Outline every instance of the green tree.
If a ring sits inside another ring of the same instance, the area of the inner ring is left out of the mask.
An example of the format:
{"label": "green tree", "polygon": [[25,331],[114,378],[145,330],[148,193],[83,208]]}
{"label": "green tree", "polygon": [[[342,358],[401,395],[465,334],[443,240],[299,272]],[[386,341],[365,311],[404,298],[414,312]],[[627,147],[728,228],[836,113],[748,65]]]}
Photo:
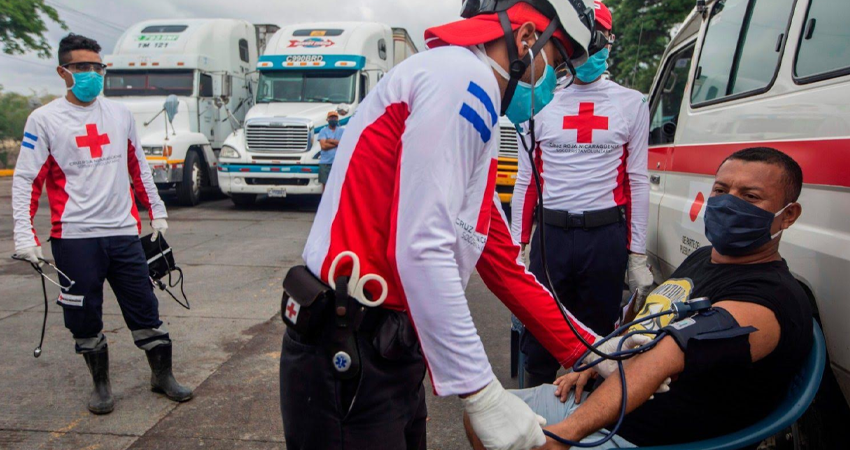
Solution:
{"label": "green tree", "polygon": [[0,84],[0,142],[7,139],[20,140],[29,114],[36,108],[53,100],[56,96],[45,93],[38,93],[34,91],[31,96],[27,96],[12,92],[3,92],[3,86]]}
{"label": "green tree", "polygon": [[663,53],[671,39],[674,27],[682,22],[696,5],[696,0],[604,0],[605,4],[611,9],[614,22],[614,32],[616,39],[610,61],[612,78],[619,83],[645,93],[649,91]]}
{"label": "green tree", "polygon": [[41,58],[51,58],[51,48],[44,35],[47,30],[44,18],[46,17],[60,25],[63,29],[67,29],[67,25],[60,19],[56,10],[50,6],[46,5],[44,0],[0,0],[0,43],[4,53],[12,55],[17,54],[22,54],[28,51],[35,51]]}

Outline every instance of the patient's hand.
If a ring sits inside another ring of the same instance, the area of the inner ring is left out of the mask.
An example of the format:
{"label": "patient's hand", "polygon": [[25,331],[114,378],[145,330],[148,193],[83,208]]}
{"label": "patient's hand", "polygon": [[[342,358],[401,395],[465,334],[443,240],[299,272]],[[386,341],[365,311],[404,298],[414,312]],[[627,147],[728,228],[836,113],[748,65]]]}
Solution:
{"label": "patient's hand", "polygon": [[555,396],[559,397],[561,402],[566,402],[570,391],[575,387],[575,403],[580,404],[584,388],[591,379],[595,379],[598,373],[593,369],[589,369],[581,372],[572,372],[557,378],[553,383],[556,387]]}

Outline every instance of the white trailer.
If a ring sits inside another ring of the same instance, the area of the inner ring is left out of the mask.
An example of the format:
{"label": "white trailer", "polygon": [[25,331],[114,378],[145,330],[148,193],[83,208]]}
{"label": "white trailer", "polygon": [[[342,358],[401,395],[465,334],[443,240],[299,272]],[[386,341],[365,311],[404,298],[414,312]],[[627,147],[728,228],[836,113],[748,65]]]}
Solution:
{"label": "white trailer", "polygon": [[[246,113],[252,105],[255,82],[251,78],[258,59],[258,31],[276,30],[275,26],[255,26],[242,20],[224,19],[170,19],[139,22],[129,28],[118,41],[113,54],[105,57],[107,68],[104,95],[127,105],[134,115],[140,140],[160,191],[175,190],[179,201],[185,205],[196,205],[200,199],[201,187],[217,187],[217,155],[226,137],[241,126]],[[170,96],[171,114],[165,114],[164,104]]]}
{"label": "white trailer", "polygon": [[317,139],[319,131],[326,126],[327,113],[332,110],[339,111],[341,126],[346,124],[370,89],[393,67],[417,51],[407,31],[378,23],[350,22],[304,24],[284,27],[273,36],[257,65],[260,74],[256,102],[247,115],[244,127],[227,138],[220,156],[219,179],[221,189],[238,205],[252,204],[260,194],[275,197],[304,194],[321,194],[322,187],[318,180],[318,164],[320,149]]}

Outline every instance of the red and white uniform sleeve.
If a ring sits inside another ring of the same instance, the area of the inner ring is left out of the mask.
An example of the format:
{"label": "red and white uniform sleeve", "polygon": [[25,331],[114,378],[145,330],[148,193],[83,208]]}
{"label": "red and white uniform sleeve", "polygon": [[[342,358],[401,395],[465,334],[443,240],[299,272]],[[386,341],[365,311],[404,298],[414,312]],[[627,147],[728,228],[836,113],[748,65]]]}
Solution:
{"label": "red and white uniform sleeve", "polygon": [[[529,244],[535,215],[534,212],[538,203],[538,190],[532,171],[532,166],[522,141],[523,137],[517,136],[518,144],[518,170],[511,203],[511,232],[513,239],[522,244]],[[543,184],[541,151],[535,142],[534,158],[541,176],[541,184]],[[525,145],[532,145],[529,137],[525,137]]]}
{"label": "red and white uniform sleeve", "polygon": [[149,212],[150,220],[168,218],[164,203],[161,199],[154,181],[150,167],[146,160],[145,154],[143,149],[139,142],[138,134],[135,123],[132,116],[128,110],[130,128],[129,135],[127,162],[128,166],[128,171],[131,177],[133,187],[136,197]]}
{"label": "red and white uniform sleeve", "polygon": [[[494,199],[495,207],[491,209],[492,215],[487,243],[476,268],[488,288],[495,294],[560,363],[564,367],[570,367],[585,350],[583,346],[564,320],[556,302],[548,290],[528,271],[521,260],[520,247],[511,237],[497,195]],[[598,336],[567,312],[567,316],[585,340],[593,344]]]}
{"label": "red and white uniform sleeve", "polygon": [[12,203],[13,209],[15,246],[17,250],[41,245],[34,228],[33,219],[38,209],[39,201],[52,161],[49,150],[48,137],[41,124],[37,115],[33,114],[28,118],[23,139],[14,174],[12,192]]}
{"label": "red and white uniform sleeve", "polygon": [[627,213],[630,236],[629,250],[634,253],[646,254],[646,240],[649,210],[649,196],[650,190],[648,168],[648,153],[649,109],[644,97],[639,105],[635,105],[636,114],[631,128],[626,165],[630,187],[630,200],[627,206]]}

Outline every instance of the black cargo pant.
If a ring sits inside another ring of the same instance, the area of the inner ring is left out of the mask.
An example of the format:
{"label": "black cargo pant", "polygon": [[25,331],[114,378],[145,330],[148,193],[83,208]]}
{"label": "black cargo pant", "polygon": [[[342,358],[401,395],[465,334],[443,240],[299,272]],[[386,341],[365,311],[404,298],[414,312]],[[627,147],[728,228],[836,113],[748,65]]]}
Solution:
{"label": "black cargo pant", "polygon": [[[628,233],[626,224],[621,222],[590,229],[575,228],[567,229],[546,225],[546,252],[552,282],[562,303],[573,316],[596,333],[603,336],[612,332],[619,315],[628,260]],[[530,332],[524,332],[520,344],[521,350],[525,355],[525,369],[528,374],[526,388],[553,382],[561,365]],[[540,250],[539,225],[530,250],[530,271],[546,285]]]}
{"label": "black cargo pant", "polygon": [[361,331],[357,337],[361,358],[361,371],[359,376],[351,380],[341,381],[335,378],[330,358],[322,348],[288,328],[283,338],[280,368],[280,401],[287,449],[292,450],[404,450],[426,450],[426,422],[427,414],[423,381],[426,368],[419,344],[408,317],[403,313],[386,310],[378,310],[383,315],[373,331]]}
{"label": "black cargo pant", "polygon": [[[103,330],[102,311],[104,281],[108,281],[116,297],[125,321],[132,334],[136,346],[148,351],[156,346],[171,343],[170,336],[159,317],[158,304],[149,276],[149,269],[139,236],[115,236],[110,237],[79,239],[52,239],[51,244],[56,266],[75,283],[60,295],[56,303],[63,307],[65,326],[73,333],[76,353],[85,353],[99,350],[107,344]],[[63,286],[68,281],[62,278]]]}

